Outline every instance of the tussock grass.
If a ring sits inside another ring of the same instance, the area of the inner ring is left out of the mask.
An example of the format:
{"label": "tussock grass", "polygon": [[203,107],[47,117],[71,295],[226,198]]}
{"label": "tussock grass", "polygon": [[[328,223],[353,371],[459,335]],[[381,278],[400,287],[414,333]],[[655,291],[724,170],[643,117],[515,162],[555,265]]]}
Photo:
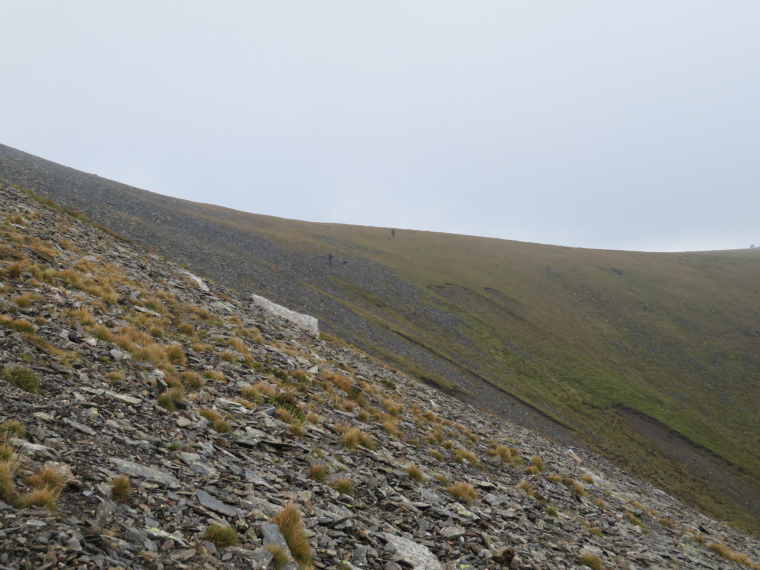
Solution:
{"label": "tussock grass", "polygon": [[598,556],[586,551],[582,551],[578,559],[579,564],[587,566],[593,570],[604,570],[600,559]]}
{"label": "tussock grass", "polygon": [[13,448],[5,442],[0,445],[0,500],[10,504],[13,504],[17,497],[15,483],[15,478],[19,468],[20,464],[18,456]]}
{"label": "tussock grass", "polygon": [[742,565],[754,568],[760,568],[760,564],[755,565],[751,562],[746,554],[736,552],[725,545],[720,543],[712,542],[709,546],[710,550],[716,553],[725,559]]}
{"label": "tussock grass", "polygon": [[320,483],[325,483],[327,475],[327,469],[325,465],[321,463],[312,463],[309,467],[307,473],[308,477]]}
{"label": "tussock grass", "polygon": [[470,484],[462,482],[458,482],[447,487],[447,492],[454,497],[463,500],[469,504],[470,503],[477,499],[477,494],[474,488]]}
{"label": "tussock grass", "polygon": [[27,478],[26,482],[31,487],[35,489],[50,488],[50,489],[59,490],[63,488],[68,481],[66,474],[56,469],[50,468],[44,468]]}
{"label": "tussock grass", "polygon": [[197,372],[189,371],[183,371],[179,376],[180,381],[182,385],[189,389],[199,389],[203,387],[204,383],[201,377]]}
{"label": "tussock grass", "polygon": [[169,411],[175,411],[180,404],[184,401],[184,389],[180,387],[174,387],[159,395],[158,400],[157,399],[159,405]]}
{"label": "tussock grass", "polygon": [[39,382],[35,373],[31,370],[25,367],[19,366],[14,367],[7,367],[3,368],[3,378],[11,384],[27,392],[34,394],[40,394],[41,390],[40,389]]}
{"label": "tussock grass", "polygon": [[535,497],[535,494],[533,488],[528,481],[524,480],[520,481],[516,486],[516,488],[523,490],[526,494],[532,497]]}
{"label": "tussock grass", "polygon": [[131,497],[132,488],[130,478],[126,475],[122,474],[112,478],[111,482],[112,488],[112,496],[114,501],[118,503],[128,503]]}
{"label": "tussock grass", "polygon": [[24,319],[14,319],[6,315],[0,315],[0,325],[18,332],[31,334],[35,332],[36,328],[34,324]]}
{"label": "tussock grass", "polygon": [[340,443],[351,451],[355,450],[360,445],[373,451],[376,447],[374,439],[357,427],[346,428],[339,438]]}
{"label": "tussock grass", "polygon": [[312,559],[311,550],[302,520],[300,511],[295,504],[289,503],[273,517],[272,521],[279,526],[287,544],[291,554],[295,560],[302,568],[311,564]]}
{"label": "tussock grass", "polygon": [[475,468],[482,469],[483,467],[482,463],[480,462],[472,451],[460,448],[453,451],[454,456],[454,460],[458,463],[463,463],[467,462]]}
{"label": "tussock grass", "polygon": [[281,570],[291,560],[285,548],[278,544],[271,544],[266,546],[266,548],[272,556],[272,563],[273,567],[277,570]]}
{"label": "tussock grass", "polygon": [[406,467],[406,471],[409,476],[416,481],[420,483],[424,482],[425,477],[421,469],[413,464],[411,464]]}
{"label": "tussock grass", "polygon": [[209,409],[202,409],[197,413],[211,423],[210,424],[212,429],[220,433],[230,433],[232,430],[232,425],[215,410]]}
{"label": "tussock grass", "polygon": [[543,472],[544,470],[544,464],[542,459],[539,455],[535,455],[531,457],[531,462],[538,472]]}
{"label": "tussock grass", "polygon": [[354,494],[354,487],[352,482],[349,478],[345,477],[341,477],[330,482],[330,486],[337,491],[344,494],[351,496]]}
{"label": "tussock grass", "polygon": [[238,534],[235,529],[227,525],[211,524],[205,530],[204,537],[207,541],[213,544],[218,548],[223,548],[238,545]]}
{"label": "tussock grass", "polygon": [[0,434],[10,434],[22,439],[26,437],[26,429],[24,425],[17,421],[8,419],[4,421],[0,426]]}
{"label": "tussock grass", "polygon": [[17,501],[19,505],[26,508],[34,506],[37,507],[44,507],[54,511],[61,491],[56,489],[47,487],[42,487],[40,488],[35,488],[28,492],[18,497]]}

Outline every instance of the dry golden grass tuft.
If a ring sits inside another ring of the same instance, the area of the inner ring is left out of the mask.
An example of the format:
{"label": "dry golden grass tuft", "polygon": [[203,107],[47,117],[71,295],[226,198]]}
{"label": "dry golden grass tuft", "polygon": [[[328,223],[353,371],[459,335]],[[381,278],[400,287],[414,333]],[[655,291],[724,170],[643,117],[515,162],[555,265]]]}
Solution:
{"label": "dry golden grass tuft", "polygon": [[482,469],[483,467],[482,463],[480,462],[472,451],[459,448],[453,451],[454,456],[454,460],[458,463],[463,463],[467,462],[475,468]]}
{"label": "dry golden grass tuft", "polygon": [[34,489],[48,488],[60,491],[67,483],[68,481],[67,475],[63,472],[53,468],[44,468],[27,478],[26,483]]}
{"label": "dry golden grass tuft", "polygon": [[593,498],[592,503],[601,509],[605,509],[606,507],[606,503],[600,498]]}
{"label": "dry golden grass tuft", "polygon": [[191,323],[183,322],[178,325],[178,331],[182,334],[186,336],[191,336],[195,334],[195,326]]}
{"label": "dry golden grass tuft", "polygon": [[216,381],[224,381],[224,376],[223,372],[216,370],[206,370],[202,372],[201,376],[204,378]]}
{"label": "dry golden grass tuft", "polygon": [[387,434],[392,436],[396,438],[401,438],[403,434],[399,428],[399,421],[395,418],[389,416],[382,422],[381,427]]}
{"label": "dry golden grass tuft", "polygon": [[184,389],[180,387],[174,387],[159,395],[158,400],[157,399],[159,405],[169,411],[175,411],[179,405],[184,401]]}
{"label": "dry golden grass tuft", "polygon": [[439,461],[443,462],[445,458],[444,456],[440,451],[436,450],[432,450],[428,452],[432,457]]}
{"label": "dry golden grass tuft", "polygon": [[127,475],[122,474],[112,478],[111,482],[112,488],[112,496],[114,501],[118,503],[128,503],[131,497],[132,488],[131,487],[131,481]]}
{"label": "dry golden grass tuft", "polygon": [[79,323],[85,326],[91,326],[95,324],[95,319],[88,307],[82,307],[77,309],[67,309],[62,312],[63,318],[69,322]]}
{"label": "dry golden grass tuft", "polygon": [[0,426],[0,434],[10,434],[22,439],[26,437],[26,429],[24,425],[17,421],[8,419],[4,421]]}
{"label": "dry golden grass tuft", "polygon": [[232,430],[232,425],[215,410],[209,409],[202,409],[197,413],[211,423],[210,424],[212,429],[220,433],[230,433]]}
{"label": "dry golden grass tuft", "polygon": [[282,545],[276,544],[270,544],[266,546],[266,548],[272,556],[272,565],[276,570],[280,570],[285,567],[290,560],[290,558],[286,550]]}
{"label": "dry golden grass tuft", "polygon": [[580,555],[578,560],[579,564],[587,566],[592,570],[603,570],[603,566],[599,557],[587,551],[582,551]]}
{"label": "dry golden grass tuft", "polygon": [[279,512],[273,517],[272,521],[278,525],[284,537],[291,554],[300,567],[304,568],[311,565],[312,559],[311,550],[305,530],[299,509],[295,504],[289,503]]}
{"label": "dry golden grass tuft", "polygon": [[596,484],[593,476],[587,474],[580,478],[582,482],[592,485]]}
{"label": "dry golden grass tuft", "polygon": [[306,433],[306,429],[303,423],[297,419],[295,419],[289,423],[287,429],[293,436],[298,437],[303,437]]}
{"label": "dry golden grass tuft", "polygon": [[531,465],[525,468],[525,474],[531,476],[538,475],[539,471],[537,467],[533,465]]}
{"label": "dry golden grass tuft", "polygon": [[322,463],[312,463],[309,467],[307,474],[310,478],[320,483],[325,483],[327,475],[327,470],[326,466]]}
{"label": "dry golden grass tuft", "polygon": [[18,497],[17,501],[19,505],[26,508],[34,506],[37,507],[44,507],[54,511],[61,491],[56,489],[47,487],[42,487],[40,488],[34,488],[30,491]]}
{"label": "dry golden grass tuft", "polygon": [[9,383],[29,393],[36,394],[40,394],[41,390],[40,389],[39,382],[35,373],[30,369],[20,366],[14,367],[5,367],[2,371],[3,378]]}
{"label": "dry golden grass tuft", "polygon": [[538,472],[543,472],[544,470],[544,464],[542,458],[538,455],[533,455],[531,459],[532,466],[534,466]]}
{"label": "dry golden grass tuft", "polygon": [[18,456],[13,448],[5,442],[0,445],[0,500],[5,502],[11,504],[16,500],[15,478],[20,465]]}
{"label": "dry golden grass tuft", "polygon": [[189,389],[199,389],[203,387],[204,383],[200,375],[193,371],[183,371],[179,376],[180,381],[182,385]]}
{"label": "dry golden grass tuft", "polygon": [[209,542],[213,544],[218,548],[234,546],[238,544],[238,535],[235,529],[226,525],[212,524],[207,527],[203,537]]}
{"label": "dry golden grass tuft", "polygon": [[344,430],[339,439],[340,443],[351,451],[355,450],[360,445],[370,450],[374,450],[376,446],[375,442],[370,435],[367,434],[357,427],[349,427]]}
{"label": "dry golden grass tuft", "polygon": [[415,480],[420,483],[424,482],[425,477],[421,469],[413,464],[411,464],[406,467],[406,471],[409,476]]}
{"label": "dry golden grass tuft", "polygon": [[580,482],[576,482],[573,486],[572,491],[573,489],[573,494],[580,497],[586,497],[588,496],[586,491],[584,487]]}
{"label": "dry golden grass tuft", "polygon": [[723,544],[714,542],[709,545],[710,549],[725,559],[742,565],[754,568],[760,567],[760,564],[754,565],[750,561],[746,554],[736,552]]}
{"label": "dry golden grass tuft", "polygon": [[522,489],[528,495],[532,497],[534,497],[535,496],[534,491],[532,487],[528,481],[524,480],[523,480],[515,486],[517,487],[515,488]]}
{"label": "dry golden grass tuft", "polygon": [[470,503],[477,499],[477,494],[471,484],[460,482],[447,487],[447,492],[454,497]]}
{"label": "dry golden grass tuft", "polygon": [[337,491],[346,495],[352,496],[354,493],[354,487],[352,481],[347,477],[341,477],[330,482],[330,486]]}

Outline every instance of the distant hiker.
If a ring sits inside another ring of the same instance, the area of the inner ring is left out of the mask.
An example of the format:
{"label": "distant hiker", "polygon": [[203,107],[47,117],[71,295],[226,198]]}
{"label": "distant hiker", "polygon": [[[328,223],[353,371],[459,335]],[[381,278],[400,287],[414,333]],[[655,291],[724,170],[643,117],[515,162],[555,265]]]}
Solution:
{"label": "distant hiker", "polygon": [[330,254],[328,254],[329,265],[332,265],[332,261],[334,256],[333,255],[331,252]]}
{"label": "distant hiker", "polygon": [[391,234],[392,238],[395,238],[395,229],[391,229]]}

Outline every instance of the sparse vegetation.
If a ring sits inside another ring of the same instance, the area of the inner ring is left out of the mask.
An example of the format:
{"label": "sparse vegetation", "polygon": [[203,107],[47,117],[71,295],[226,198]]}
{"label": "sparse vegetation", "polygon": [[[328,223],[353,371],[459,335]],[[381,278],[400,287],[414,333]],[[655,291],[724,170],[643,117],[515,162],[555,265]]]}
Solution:
{"label": "sparse vegetation", "polygon": [[213,544],[218,548],[223,548],[238,545],[238,534],[235,529],[227,525],[211,524],[205,530],[204,537],[207,541]]}
{"label": "sparse vegetation", "polygon": [[4,420],[0,426],[0,434],[10,434],[15,436],[19,438],[26,438],[26,429],[24,425],[19,422],[15,420]]}
{"label": "sparse vegetation", "polygon": [[406,471],[409,476],[416,481],[420,483],[424,482],[425,477],[421,469],[415,465],[411,464],[406,467]]}
{"label": "sparse vegetation", "polygon": [[122,474],[112,478],[111,482],[112,488],[112,496],[114,501],[118,503],[127,503],[130,499],[132,490],[131,485],[131,481],[127,475]]}
{"label": "sparse vegetation", "polygon": [[533,488],[528,481],[524,480],[520,481],[516,486],[517,488],[522,490],[528,495],[532,497],[536,496],[535,495]]}
{"label": "sparse vegetation", "polygon": [[352,427],[344,430],[341,434],[339,440],[341,444],[351,451],[355,450],[360,445],[370,450],[374,450],[376,445],[372,437],[356,427]]}
{"label": "sparse vegetation", "polygon": [[471,503],[477,499],[477,494],[474,488],[469,483],[459,482],[447,487],[447,492],[454,497],[463,500],[468,503]]}
{"label": "sparse vegetation", "polygon": [[300,511],[295,504],[289,503],[273,517],[272,521],[279,526],[287,544],[291,554],[300,567],[303,568],[311,564],[311,550],[302,520]]}
{"label": "sparse vegetation", "polygon": [[3,378],[11,384],[27,392],[34,394],[40,394],[40,389],[39,382],[35,373],[31,370],[25,367],[19,366],[14,367],[7,367],[3,368]]}
{"label": "sparse vegetation", "polygon": [[326,466],[322,463],[313,463],[309,466],[307,474],[310,478],[320,483],[325,483],[327,476],[327,470]]}
{"label": "sparse vegetation", "polygon": [[354,486],[350,479],[346,477],[342,477],[331,481],[330,486],[339,492],[348,495],[353,495],[354,491]]}
{"label": "sparse vegetation", "polygon": [[582,551],[580,555],[578,560],[579,564],[587,566],[592,570],[604,570],[602,564],[601,560],[598,556],[586,551]]}

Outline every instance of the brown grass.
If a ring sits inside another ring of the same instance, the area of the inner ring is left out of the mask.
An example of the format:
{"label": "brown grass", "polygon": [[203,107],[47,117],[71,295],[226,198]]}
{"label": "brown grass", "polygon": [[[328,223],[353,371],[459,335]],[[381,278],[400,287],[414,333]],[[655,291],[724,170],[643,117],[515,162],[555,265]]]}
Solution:
{"label": "brown grass", "polygon": [[459,463],[463,463],[466,461],[471,465],[479,469],[483,469],[483,466],[472,451],[460,448],[455,450],[454,451],[454,460]]}
{"label": "brown grass", "polygon": [[523,480],[515,486],[519,489],[522,489],[528,495],[532,497],[534,497],[535,496],[534,491],[532,487],[528,481],[524,480]]}
{"label": "brown grass", "polygon": [[355,450],[360,445],[368,449],[373,450],[375,449],[376,445],[372,437],[365,433],[357,427],[346,428],[340,436],[339,440],[341,444],[351,451]]}
{"label": "brown grass", "polygon": [[307,474],[310,478],[320,483],[325,483],[327,475],[327,469],[325,465],[321,463],[312,463],[309,467]]}
{"label": "brown grass", "polygon": [[725,559],[749,567],[753,566],[746,554],[735,552],[728,547],[720,543],[713,542],[709,546],[710,549]]}
{"label": "brown grass", "polygon": [[128,503],[131,497],[132,488],[131,487],[131,482],[128,476],[122,474],[112,478],[111,482],[112,486],[112,496],[114,501],[118,503]]}
{"label": "brown grass", "polygon": [[353,484],[350,479],[346,477],[342,477],[334,480],[330,482],[330,486],[337,491],[344,494],[352,496],[354,493],[354,488]]}
{"label": "brown grass", "polygon": [[211,524],[207,528],[204,534],[204,538],[219,548],[234,546],[238,544],[238,535],[234,528],[226,525]]}
{"label": "brown grass", "polygon": [[454,497],[470,503],[477,499],[477,494],[471,484],[460,482],[447,487],[447,492]]}
{"label": "brown grass", "polygon": [[302,520],[300,512],[295,504],[289,503],[279,512],[272,518],[273,522],[279,526],[287,544],[291,554],[297,563],[302,567],[312,564],[311,550]]}
{"label": "brown grass", "polygon": [[406,471],[409,476],[415,480],[420,483],[424,482],[425,477],[421,469],[413,464],[411,464],[406,467]]}
{"label": "brown grass", "polygon": [[579,557],[579,564],[587,566],[593,570],[604,570],[600,559],[598,556],[586,551],[582,551]]}

